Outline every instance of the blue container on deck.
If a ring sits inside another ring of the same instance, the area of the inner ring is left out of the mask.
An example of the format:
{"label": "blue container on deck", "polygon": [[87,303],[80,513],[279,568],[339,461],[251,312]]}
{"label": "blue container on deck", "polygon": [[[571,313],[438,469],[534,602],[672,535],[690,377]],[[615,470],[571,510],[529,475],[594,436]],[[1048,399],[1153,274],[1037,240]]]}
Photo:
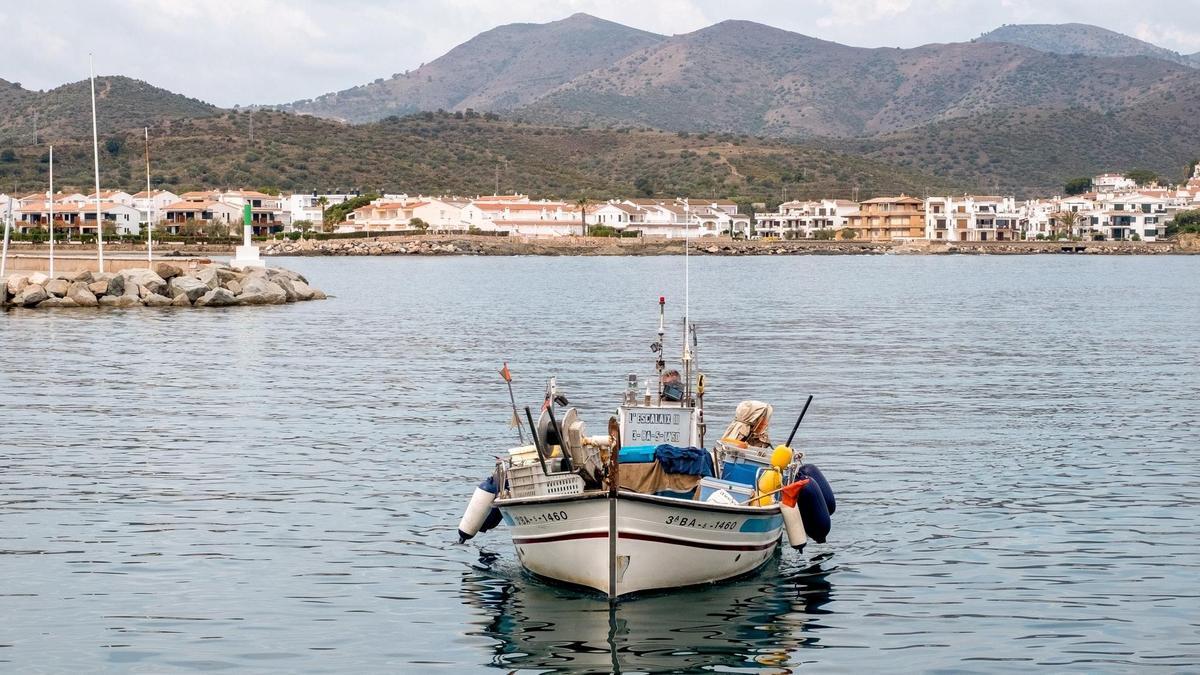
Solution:
{"label": "blue container on deck", "polygon": [[718,443],[716,451],[721,464],[721,479],[753,486],[757,486],[757,478],[760,470],[771,468],[770,459],[771,449],[752,447],[748,448],[736,447],[722,441]]}
{"label": "blue container on deck", "polygon": [[655,461],[655,453],[656,445],[647,445],[643,446],[630,446],[621,448],[619,454],[619,463],[650,463]]}
{"label": "blue container on deck", "polygon": [[758,471],[763,465],[749,462],[737,463],[725,460],[722,464],[722,477],[724,480],[747,485],[755,485]]}
{"label": "blue container on deck", "polygon": [[740,502],[750,500],[753,496],[753,489],[746,485],[720,479],[709,477],[705,477],[700,480],[698,487],[699,491],[699,501],[707,501],[710,496],[715,492],[724,489],[736,500]]}

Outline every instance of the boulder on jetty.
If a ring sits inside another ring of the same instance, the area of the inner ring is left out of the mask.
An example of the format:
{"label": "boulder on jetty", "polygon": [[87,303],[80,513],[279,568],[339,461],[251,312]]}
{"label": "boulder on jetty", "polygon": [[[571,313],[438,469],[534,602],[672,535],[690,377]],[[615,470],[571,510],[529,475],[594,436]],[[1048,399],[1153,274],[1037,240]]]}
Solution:
{"label": "boulder on jetty", "polygon": [[218,307],[279,304],[327,298],[324,293],[310,286],[301,274],[281,268],[260,268],[237,270],[224,263],[210,264],[187,270],[171,263],[158,263],[153,269],[138,268],[103,274],[86,272],[57,275],[52,278],[42,273],[10,275],[0,287],[0,304],[32,308],[101,307]]}

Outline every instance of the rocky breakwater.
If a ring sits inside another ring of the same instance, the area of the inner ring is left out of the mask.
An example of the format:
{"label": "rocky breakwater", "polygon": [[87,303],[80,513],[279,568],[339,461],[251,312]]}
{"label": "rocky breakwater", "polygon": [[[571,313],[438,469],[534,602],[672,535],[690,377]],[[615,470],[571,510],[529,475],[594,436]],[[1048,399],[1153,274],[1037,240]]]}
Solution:
{"label": "rocky breakwater", "polygon": [[278,304],[326,298],[324,292],[310,287],[303,275],[279,267],[236,270],[223,263],[208,264],[188,271],[169,263],[159,263],[152,268],[137,268],[101,274],[86,271],[68,275],[49,276],[40,272],[10,275],[0,290],[0,305],[30,308],[95,307],[213,307]]}

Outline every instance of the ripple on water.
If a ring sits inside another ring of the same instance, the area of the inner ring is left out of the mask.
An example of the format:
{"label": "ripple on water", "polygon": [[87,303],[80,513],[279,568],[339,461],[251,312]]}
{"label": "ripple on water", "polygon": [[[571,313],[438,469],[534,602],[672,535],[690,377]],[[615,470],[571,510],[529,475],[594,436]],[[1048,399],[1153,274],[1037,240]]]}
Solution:
{"label": "ripple on water", "polygon": [[778,434],[809,392],[816,395],[799,441],[835,484],[840,506],[831,543],[781,555],[758,575],[713,587],[647,595],[611,610],[603,599],[534,582],[521,571],[501,529],[464,546],[452,542],[461,506],[496,454],[516,439],[498,366],[509,361],[519,401],[539,402],[542,377],[553,373],[593,427],[605,421],[628,370],[647,371],[656,297],[682,298],[679,258],[309,259],[288,261],[338,297],[327,302],[245,311],[10,312],[0,317],[3,439],[0,443],[0,597],[8,620],[0,631],[0,663],[12,670],[115,672],[180,670],[381,671],[501,669],[532,672],[791,671],[804,666],[841,670],[1194,670],[1200,667],[1200,505],[1200,371],[1194,355],[1200,312],[1192,287],[1200,269],[1195,258],[882,257],[694,259],[691,316],[700,324],[700,362],[710,379],[710,420],[726,419],[742,398],[773,401]]}

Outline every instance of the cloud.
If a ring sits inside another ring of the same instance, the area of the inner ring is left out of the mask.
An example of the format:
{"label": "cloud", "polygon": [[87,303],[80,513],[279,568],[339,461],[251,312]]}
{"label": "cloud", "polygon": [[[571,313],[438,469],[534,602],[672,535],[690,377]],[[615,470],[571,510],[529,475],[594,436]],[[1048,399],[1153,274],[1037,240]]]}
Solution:
{"label": "cloud", "polygon": [[1138,23],[1132,35],[1138,39],[1186,54],[1200,51],[1200,30],[1186,29],[1177,24],[1165,25],[1143,21]]}

